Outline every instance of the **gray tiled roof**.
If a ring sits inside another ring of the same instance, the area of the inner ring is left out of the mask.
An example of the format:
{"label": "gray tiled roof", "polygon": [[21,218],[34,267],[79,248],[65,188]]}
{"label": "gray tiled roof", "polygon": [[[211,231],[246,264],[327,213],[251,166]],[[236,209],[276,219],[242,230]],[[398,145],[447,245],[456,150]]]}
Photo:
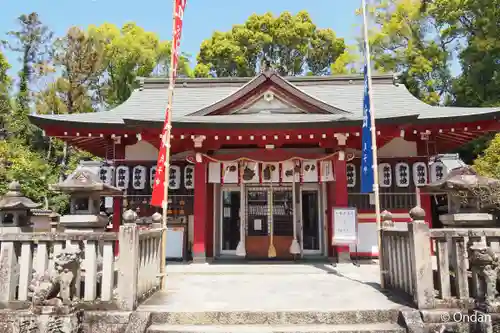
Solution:
{"label": "gray tiled roof", "polygon": [[[179,79],[174,90],[173,122],[194,123],[221,122],[230,123],[234,120],[239,123],[241,121],[258,123],[259,122],[328,122],[346,120],[359,120],[362,116],[363,78],[359,76],[341,77],[319,77],[285,78],[290,82],[305,93],[338,109],[349,112],[342,115],[335,114],[327,115],[323,114],[295,115],[264,115],[260,114],[249,116],[240,115],[220,116],[196,116],[190,115],[231,95],[237,91],[251,80],[250,78],[190,79]],[[142,88],[135,90],[126,102],[112,110],[94,113],[84,114],[45,116],[32,116],[33,123],[39,123],[48,120],[55,120],[63,122],[91,123],[124,124],[124,119],[157,122],[163,122],[167,101],[167,81],[160,79],[146,79]],[[500,107],[494,108],[464,108],[431,106],[419,100],[412,95],[403,84],[394,84],[391,76],[373,77],[373,95],[376,118],[391,118],[403,116],[416,115],[422,120],[436,118],[447,118],[487,114],[500,111]]]}

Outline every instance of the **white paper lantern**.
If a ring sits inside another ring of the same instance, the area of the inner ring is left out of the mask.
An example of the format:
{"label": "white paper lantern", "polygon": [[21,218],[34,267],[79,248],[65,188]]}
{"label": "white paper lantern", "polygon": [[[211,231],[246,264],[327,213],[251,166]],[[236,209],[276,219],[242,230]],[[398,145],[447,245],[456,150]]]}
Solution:
{"label": "white paper lantern", "polygon": [[388,163],[380,163],[378,167],[379,182],[379,186],[383,188],[388,188],[392,186],[392,166]]}
{"label": "white paper lantern", "polygon": [[128,189],[129,185],[130,175],[130,170],[128,166],[118,166],[116,169],[116,179],[116,187],[120,189],[124,190]]}
{"label": "white paper lantern", "polygon": [[430,167],[430,178],[431,182],[435,182],[441,180],[447,175],[448,171],[446,166],[440,161],[436,162],[434,162]]}
{"label": "white paper lantern", "polygon": [[351,163],[347,163],[346,166],[347,186],[348,188],[352,188],[356,186],[357,178],[356,166],[355,165]]}
{"label": "white paper lantern", "polygon": [[189,190],[192,189],[194,189],[194,166],[192,165],[187,165],[184,169],[184,187]]}
{"label": "white paper lantern", "polygon": [[153,188],[155,179],[156,169],[157,171],[157,166],[153,166],[152,168],[151,166],[150,173],[150,187]]}
{"label": "white paper lantern", "polygon": [[408,163],[401,162],[396,164],[396,168],[395,173],[396,183],[397,187],[403,187],[401,188],[409,187],[410,181],[410,167]]}
{"label": "white paper lantern", "polygon": [[133,179],[132,180],[132,184],[133,188],[137,190],[141,190],[145,189],[146,185],[146,167],[144,166],[135,166],[132,171],[132,175]]}
{"label": "white paper lantern", "polygon": [[427,167],[426,163],[422,162],[417,162],[413,164],[413,177],[415,186],[420,187],[418,186],[423,186],[428,183],[427,182]]}
{"label": "white paper lantern", "polygon": [[104,166],[100,168],[100,179],[102,183],[109,185],[113,185],[114,173],[114,167],[110,166]]}
{"label": "white paper lantern", "polygon": [[168,185],[170,190],[176,190],[180,188],[181,178],[181,168],[178,166],[170,166],[169,173],[169,180]]}

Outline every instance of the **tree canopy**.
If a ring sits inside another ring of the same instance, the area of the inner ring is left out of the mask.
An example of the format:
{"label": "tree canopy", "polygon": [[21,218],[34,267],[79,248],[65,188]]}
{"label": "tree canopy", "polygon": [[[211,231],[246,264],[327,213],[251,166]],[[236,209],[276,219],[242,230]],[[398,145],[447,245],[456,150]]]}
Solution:
{"label": "tree canopy", "polygon": [[[8,133],[8,139],[0,141],[0,195],[10,180],[17,178],[22,182],[24,191],[33,199],[63,212],[67,205],[66,198],[48,192],[47,185],[68,173],[80,159],[94,157],[59,140],[43,138],[40,130],[29,124],[28,115],[33,112],[44,114],[64,114],[102,111],[123,103],[137,86],[137,77],[168,76],[171,47],[170,41],[160,39],[155,32],[148,31],[132,22],[119,26],[109,23],[81,28],[71,26],[63,36],[55,36],[36,12],[20,15],[16,20],[17,28],[7,33],[1,45],[19,56],[9,63],[0,50],[0,131]],[[500,106],[500,41],[498,31],[500,0],[436,0],[423,2],[419,0],[375,0],[369,9],[372,60],[376,71],[400,73],[404,83],[417,98],[434,105],[475,106]],[[190,66],[191,55],[182,53],[178,75],[192,77],[254,76],[265,66],[269,66],[282,75],[325,75],[359,73],[363,63],[363,43],[359,41],[349,45],[331,29],[318,27],[306,11],[294,13],[252,15],[244,22],[237,22],[228,32],[215,31],[201,43],[194,68]],[[487,175],[500,177],[499,137],[487,136],[463,147],[461,153],[469,163],[479,155],[474,164],[477,170]],[[11,76],[9,70],[17,59],[21,71]]]}
{"label": "tree canopy", "polygon": [[210,38],[202,42],[198,56],[195,71],[195,76],[206,76],[211,75],[219,77],[230,76],[252,77],[258,72],[263,62],[268,62],[270,66],[280,74],[286,76],[300,75],[306,73],[317,75],[327,74],[331,66],[345,50],[346,46],[343,38],[338,38],[332,29],[320,29],[313,23],[309,14],[305,10],[293,15],[287,11],[276,17],[269,13],[262,15],[252,14],[244,24],[235,25],[229,32],[214,32]]}

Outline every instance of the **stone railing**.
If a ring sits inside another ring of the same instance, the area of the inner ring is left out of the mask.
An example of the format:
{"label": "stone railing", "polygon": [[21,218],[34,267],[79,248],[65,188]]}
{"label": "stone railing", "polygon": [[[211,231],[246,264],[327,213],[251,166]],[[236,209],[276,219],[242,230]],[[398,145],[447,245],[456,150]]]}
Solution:
{"label": "stone railing", "polygon": [[[435,285],[437,292],[437,298],[436,303],[438,307],[469,307],[478,296],[496,298],[496,291],[500,262],[498,256],[500,237],[500,228],[476,228],[468,229],[458,228],[456,229],[430,229],[430,237],[435,245],[436,253],[435,257],[437,274]],[[488,290],[488,284],[492,284],[494,290]]]}
{"label": "stone railing", "polygon": [[394,230],[390,222],[390,213],[382,217],[384,221],[381,232],[382,242],[382,255],[381,268],[384,278],[384,285],[386,289],[402,292],[411,297],[418,309],[450,308],[470,310],[482,304],[492,305],[495,309],[500,310],[500,299],[497,294],[497,282],[500,276],[500,260],[499,255],[500,245],[500,229],[496,228],[446,229],[430,229],[427,224],[423,222],[424,214],[423,209],[416,207],[409,212],[413,222],[408,223],[408,230]]}
{"label": "stone railing", "polygon": [[[108,310],[134,310],[142,300],[158,290],[161,282],[160,268],[161,258],[161,240],[162,230],[134,223],[137,217],[131,212],[124,214],[124,223],[118,232],[88,232],[82,231],[35,233],[5,233],[0,235],[0,308],[25,309],[34,305],[55,305],[60,297],[64,304],[78,304],[85,309]],[[119,258],[115,257],[113,250],[119,244]]]}
{"label": "stone railing", "polygon": [[408,230],[397,230],[393,229],[394,225],[390,212],[383,212],[382,217],[383,222],[381,231],[382,243],[382,257],[381,268],[384,278],[384,288],[394,290],[407,294],[419,308],[426,308],[433,307],[432,270],[431,253],[429,235],[429,229],[423,220],[424,214],[420,208],[415,208],[410,211],[410,215],[412,222],[408,223]]}

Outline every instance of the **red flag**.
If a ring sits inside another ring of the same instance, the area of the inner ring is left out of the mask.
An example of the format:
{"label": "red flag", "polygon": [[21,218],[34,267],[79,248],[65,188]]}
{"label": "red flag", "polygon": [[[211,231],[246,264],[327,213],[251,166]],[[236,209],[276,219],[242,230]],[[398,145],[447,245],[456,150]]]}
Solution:
{"label": "red flag", "polygon": [[165,192],[165,185],[168,185],[169,170],[166,170],[166,166],[169,166],[170,154],[171,119],[171,112],[173,97],[173,88],[175,85],[176,74],[179,57],[179,52],[182,29],[183,21],[183,17],[187,1],[188,0],[175,0],[173,33],[171,50],[172,54],[170,68],[171,66],[170,76],[169,99],[166,111],[165,121],[162,132],[161,143],[157,162],[157,166],[153,188],[151,203],[152,206],[162,207],[163,200],[167,200],[169,198],[164,198]]}

